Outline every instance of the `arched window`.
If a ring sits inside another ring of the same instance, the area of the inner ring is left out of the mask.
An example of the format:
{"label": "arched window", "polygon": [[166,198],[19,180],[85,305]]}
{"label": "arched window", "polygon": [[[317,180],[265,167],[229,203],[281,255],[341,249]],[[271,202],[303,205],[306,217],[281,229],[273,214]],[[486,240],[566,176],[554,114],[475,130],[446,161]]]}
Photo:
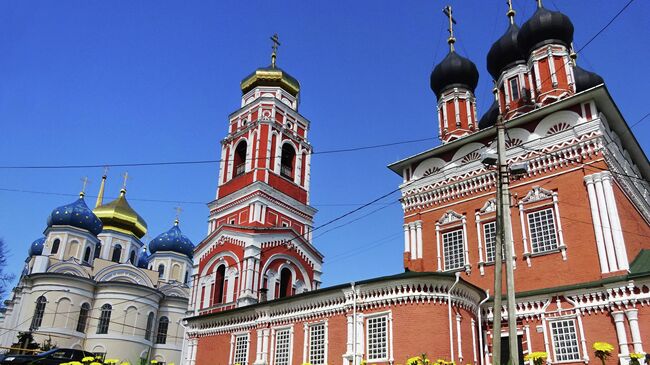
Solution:
{"label": "arched window", "polygon": [[38,329],[41,325],[45,311],[47,300],[44,296],[41,296],[37,299],[34,314],[32,318],[32,322],[30,328],[30,330],[34,330]]}
{"label": "arched window", "polygon": [[226,265],[220,265],[216,272],[215,284],[213,296],[213,304],[220,304],[223,302],[223,298],[225,282],[225,273]]}
{"label": "arched window", "polygon": [[87,321],[90,309],[90,305],[87,303],[83,303],[85,304],[82,304],[80,309],[76,331],[83,333],[85,333],[86,325],[87,325]]}
{"label": "arched window", "polygon": [[294,178],[294,173],[296,152],[290,143],[286,143],[282,145],[281,158],[281,175],[287,178],[292,179]]}
{"label": "arched window", "polygon": [[245,140],[242,140],[237,146],[235,150],[233,161],[234,171],[234,176],[242,175],[245,171],[246,159],[247,148],[247,144]]}
{"label": "arched window", "polygon": [[57,253],[59,249],[60,244],[60,240],[59,239],[55,239],[52,246],[51,253],[52,254],[57,254]]}
{"label": "arched window", "polygon": [[134,265],[135,265],[135,252],[136,251],[132,250],[129,256],[129,262]]}
{"label": "arched window", "polygon": [[279,297],[281,298],[286,297],[291,295],[292,284],[291,281],[292,272],[288,268],[284,268],[281,270],[280,281],[280,288]]}
{"label": "arched window", "polygon": [[189,273],[187,270],[185,274],[184,282],[186,285],[189,284]]}
{"label": "arched window", "polygon": [[88,263],[90,259],[91,252],[91,248],[90,247],[86,247],[84,254],[84,255],[83,259],[84,263]]}
{"label": "arched window", "polygon": [[157,334],[155,343],[158,344],[165,344],[166,342],[167,335],[169,323],[169,319],[166,317],[161,317],[159,320]]}
{"label": "arched window", "polygon": [[97,334],[107,334],[110,322],[112,307],[109,303],[105,304],[101,307],[101,312],[97,329]]}
{"label": "arched window", "polygon": [[158,277],[161,278],[162,278],[164,274],[165,268],[163,264],[160,264],[158,267]]}
{"label": "arched window", "polygon": [[101,251],[101,242],[98,242],[95,247],[94,256],[94,258],[99,258]]}
{"label": "arched window", "polygon": [[118,263],[120,262],[121,256],[122,246],[118,244],[114,246],[112,256],[111,261]]}
{"label": "arched window", "polygon": [[154,314],[155,313],[151,312],[148,314],[145,332],[145,340],[149,340],[150,342],[151,338],[154,320]]}

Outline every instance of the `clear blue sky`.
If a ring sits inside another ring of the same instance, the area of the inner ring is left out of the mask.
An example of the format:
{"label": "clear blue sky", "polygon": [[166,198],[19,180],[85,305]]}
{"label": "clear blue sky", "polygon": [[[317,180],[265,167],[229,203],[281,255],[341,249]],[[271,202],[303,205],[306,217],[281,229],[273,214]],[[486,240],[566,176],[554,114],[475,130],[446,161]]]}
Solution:
{"label": "clear blue sky", "polygon": [[[445,23],[441,1],[293,1],[4,1],[0,3],[0,165],[57,165],[218,159],[220,141],[226,134],[227,115],[240,106],[239,81],[257,67],[269,64],[270,35],[277,32],[282,42],[277,63],[302,82],[301,113],[312,121],[311,141],[316,151],[431,137],[430,141],[356,153],[314,156],[312,163],[312,203],[319,209],[316,226],[395,188],[402,180],[384,166],[394,161],[438,144],[435,98],[428,86],[429,71],[447,53]],[[629,124],[650,111],[647,100],[650,1],[637,0],[579,56],[579,64],[602,75]],[[0,188],[68,194],[72,196],[0,191],[0,233],[12,251],[9,270],[19,275],[29,243],[43,234],[46,218],[54,207],[71,202],[80,188],[83,175],[92,179],[88,194],[95,195],[103,169],[62,170],[0,170]],[[154,199],[184,202],[181,228],[197,244],[206,233],[207,204],[215,195],[218,165],[129,168],[128,196],[134,208],[149,222],[149,240],[172,225],[175,203],[145,202],[137,199]],[[324,282],[328,285],[402,271],[402,211],[397,203],[314,240],[325,256]],[[477,63],[481,76],[476,93],[480,115],[491,104],[491,80],[484,66],[488,47],[506,30],[505,0],[473,1],[451,1],[457,21],[457,50]],[[573,20],[577,49],[595,34],[627,1],[544,1],[547,8],[559,8]],[[518,0],[514,2],[520,24],[533,14],[534,0]],[[633,129],[644,150],[649,150],[650,119]],[[108,196],[117,195],[123,167],[109,171]],[[397,193],[385,202],[396,202]]]}

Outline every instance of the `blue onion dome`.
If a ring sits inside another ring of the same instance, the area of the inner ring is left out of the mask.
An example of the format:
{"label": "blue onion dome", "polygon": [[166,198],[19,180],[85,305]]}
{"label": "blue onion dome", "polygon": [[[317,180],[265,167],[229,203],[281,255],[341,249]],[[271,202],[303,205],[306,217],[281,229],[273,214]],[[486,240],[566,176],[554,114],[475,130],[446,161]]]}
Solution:
{"label": "blue onion dome", "polygon": [[139,268],[146,269],[148,268],[149,256],[146,252],[142,252],[137,262],[137,265],[135,265]]}
{"label": "blue onion dome", "polygon": [[597,74],[586,70],[578,66],[574,66],[573,69],[575,82],[576,92],[580,92],[591,88],[604,83],[603,78]]}
{"label": "blue onion dome", "polygon": [[157,252],[170,251],[186,255],[190,258],[192,258],[194,246],[190,239],[183,235],[178,225],[178,220],[176,220],[174,226],[166,232],[161,234],[152,240],[149,244],[149,251],[153,254]]}
{"label": "blue onion dome", "polygon": [[443,92],[449,89],[457,87],[467,89],[473,93],[478,83],[479,73],[474,63],[468,59],[458,55],[455,51],[451,51],[434,69],[430,76],[430,86],[438,99]]}
{"label": "blue onion dome", "polygon": [[41,237],[32,242],[28,250],[28,254],[30,257],[33,256],[41,255],[43,250],[44,244],[46,240],[46,238],[45,237]]}
{"label": "blue onion dome", "polygon": [[49,228],[56,225],[65,225],[83,229],[88,231],[96,236],[102,231],[103,227],[102,221],[98,218],[86,204],[83,198],[83,194],[81,194],[79,199],[70,204],[59,207],[53,210],[47,220],[47,227]]}
{"label": "blue onion dome", "polygon": [[518,44],[521,51],[527,55],[534,49],[547,44],[562,44],[568,48],[573,40],[574,27],[569,17],[557,11],[551,11],[539,5],[537,10],[530,19],[523,24],[517,36]]}
{"label": "blue onion dome", "polygon": [[516,65],[526,63],[526,56],[522,53],[517,40],[519,31],[519,27],[513,21],[509,26],[505,33],[491,46],[487,56],[487,68],[494,80],[498,80],[503,71]]}
{"label": "blue onion dome", "polygon": [[488,128],[494,126],[498,117],[499,113],[499,106],[497,101],[495,100],[489,108],[483,115],[478,122],[478,126],[480,130]]}

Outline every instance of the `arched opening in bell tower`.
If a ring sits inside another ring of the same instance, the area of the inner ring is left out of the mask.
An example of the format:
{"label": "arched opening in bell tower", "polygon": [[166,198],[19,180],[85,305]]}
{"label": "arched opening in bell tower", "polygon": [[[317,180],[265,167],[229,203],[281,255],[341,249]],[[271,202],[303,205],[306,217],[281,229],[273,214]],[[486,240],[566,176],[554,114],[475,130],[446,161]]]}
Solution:
{"label": "arched opening in bell tower", "polygon": [[223,298],[225,283],[225,273],[226,265],[220,265],[216,272],[215,284],[213,298],[213,304],[219,304],[223,303]]}
{"label": "arched opening in bell tower", "polygon": [[245,171],[246,160],[247,144],[246,140],[241,140],[238,144],[235,150],[233,161],[234,171],[235,172],[234,176],[242,175]]}
{"label": "arched opening in bell tower", "polygon": [[290,143],[286,143],[282,145],[281,158],[281,175],[287,178],[292,179],[294,178],[294,174],[296,155],[296,151]]}
{"label": "arched opening in bell tower", "polygon": [[285,267],[281,270],[280,281],[279,296],[277,297],[281,298],[286,297],[291,295],[291,291],[292,283],[291,285],[292,274],[291,270]]}

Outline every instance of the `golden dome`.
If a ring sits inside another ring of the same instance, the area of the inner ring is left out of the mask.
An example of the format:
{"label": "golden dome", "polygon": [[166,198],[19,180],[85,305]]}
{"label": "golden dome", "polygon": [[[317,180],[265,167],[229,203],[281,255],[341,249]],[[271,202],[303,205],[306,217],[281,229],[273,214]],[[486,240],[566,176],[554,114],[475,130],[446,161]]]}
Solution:
{"label": "golden dome", "polygon": [[258,86],[271,86],[280,87],[294,96],[296,96],[300,90],[300,86],[299,82],[285,71],[274,66],[263,68],[259,68],[254,72],[242,80],[241,85],[241,89],[244,94]]}
{"label": "golden dome", "polygon": [[104,230],[109,229],[128,234],[132,234],[140,239],[147,233],[147,225],[144,219],[136,212],[131,207],[125,197],[126,190],[122,189],[118,198],[107,204],[96,207],[93,211],[96,216],[102,221]]}

